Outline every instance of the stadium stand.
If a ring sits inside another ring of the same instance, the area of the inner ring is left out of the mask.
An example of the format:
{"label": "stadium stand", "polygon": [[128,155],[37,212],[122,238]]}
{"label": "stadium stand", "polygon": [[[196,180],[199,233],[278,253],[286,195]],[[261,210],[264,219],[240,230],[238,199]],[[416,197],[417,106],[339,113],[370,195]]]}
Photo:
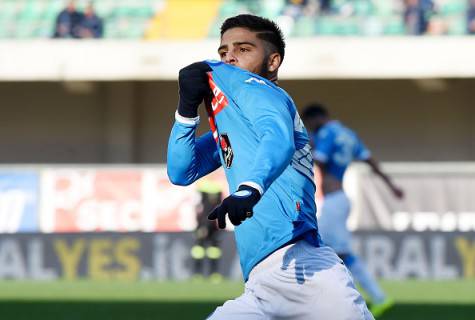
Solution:
{"label": "stadium stand", "polygon": [[[190,38],[195,39],[219,36],[219,24],[227,17],[241,13],[254,13],[274,19],[280,24],[286,36],[297,37],[320,36],[346,36],[403,35],[407,34],[404,22],[404,7],[406,0],[332,0],[330,10],[320,11],[318,0],[264,0],[260,1],[250,0],[98,0],[94,2],[98,15],[104,19],[105,25],[104,38],[121,39],[175,39]],[[30,39],[51,37],[55,18],[66,3],[62,0],[1,0],[0,5],[0,39]],[[433,2],[433,8],[429,13],[429,26],[426,33],[431,34],[459,35],[467,33],[467,20],[468,0],[418,0]],[[77,7],[81,10],[88,4],[87,0],[77,0]]]}
{"label": "stadium stand", "polygon": [[[55,19],[57,15],[65,5],[65,1],[33,0],[4,0],[0,2],[0,38],[26,39],[51,37],[53,31]],[[159,6],[162,0],[102,0],[94,2],[97,14],[105,19],[105,38],[141,38],[148,22],[155,12],[155,8]],[[77,7],[81,10],[87,5],[88,1],[77,1]]]}

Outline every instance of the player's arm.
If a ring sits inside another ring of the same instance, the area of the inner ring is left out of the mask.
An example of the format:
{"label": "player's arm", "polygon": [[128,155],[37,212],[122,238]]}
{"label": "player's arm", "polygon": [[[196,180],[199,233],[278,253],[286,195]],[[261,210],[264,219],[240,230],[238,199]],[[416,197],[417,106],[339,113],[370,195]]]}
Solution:
{"label": "player's arm", "polygon": [[314,134],[313,141],[312,157],[319,172],[317,176],[319,178],[318,185],[323,195],[340,190],[342,187],[341,181],[328,172],[328,163],[333,155],[335,146],[335,132],[325,125]]}
{"label": "player's arm", "polygon": [[389,176],[381,170],[379,163],[373,158],[370,151],[366,147],[362,141],[357,137],[357,144],[355,150],[355,158],[368,164],[376,175],[378,175],[385,183],[396,197],[400,199],[404,196],[402,189],[401,189],[394,184]]}
{"label": "player's arm", "polygon": [[372,168],[373,172],[381,178],[390,189],[394,195],[395,196],[400,199],[402,199],[404,195],[402,189],[395,185],[387,174],[381,170],[381,168],[379,164],[374,158],[370,157],[363,161],[365,162]]}
{"label": "player's arm", "polygon": [[314,143],[312,152],[312,156],[315,163],[321,172],[325,172],[325,168],[328,161],[331,155],[334,144],[334,137],[333,132],[328,129],[324,127],[317,132],[314,137]]}
{"label": "player's arm", "polygon": [[176,117],[176,121],[172,129],[168,144],[167,161],[167,172],[170,180],[173,184],[180,185],[188,185],[220,167],[221,164],[217,148],[211,132],[208,133],[198,138],[195,135],[197,124],[197,120],[194,124],[191,119],[183,118],[177,112]]}
{"label": "player's arm", "polygon": [[323,174],[326,170],[326,166],[327,160],[322,160],[315,158],[315,155],[313,151],[313,157],[314,163],[317,167],[321,174]]}
{"label": "player's arm", "polygon": [[172,183],[180,185],[189,185],[201,177],[213,171],[220,166],[219,156],[215,142],[210,132],[201,137],[196,140],[196,128],[199,122],[198,111],[198,107],[203,100],[210,92],[207,74],[212,69],[205,63],[199,62],[190,65],[180,70],[179,75],[179,100],[178,109],[175,115],[176,120],[169,139],[167,157],[167,172]]}

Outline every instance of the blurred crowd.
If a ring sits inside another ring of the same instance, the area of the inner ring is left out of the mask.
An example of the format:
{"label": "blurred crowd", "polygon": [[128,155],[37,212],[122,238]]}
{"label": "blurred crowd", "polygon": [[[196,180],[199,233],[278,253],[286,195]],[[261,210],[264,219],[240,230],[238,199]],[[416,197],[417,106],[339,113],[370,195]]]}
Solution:
{"label": "blurred crowd", "polygon": [[[227,16],[242,13],[251,13],[266,16],[278,22],[284,32],[288,36],[337,35],[384,35],[388,34],[403,35],[418,35],[475,34],[475,0],[261,0],[223,0],[220,11],[225,13],[215,19],[214,24],[219,25],[221,20]],[[102,38],[104,34],[104,23],[114,23],[107,18],[102,18],[97,14],[93,4],[89,3],[82,12],[77,9],[75,1],[69,1],[63,10],[56,16],[53,38]],[[149,36],[149,34],[163,34],[163,32],[153,32],[150,26],[154,24],[160,29],[164,25],[159,23],[163,16],[156,11],[155,16],[150,16],[147,29],[144,25],[141,35],[148,39],[153,39],[160,36]],[[166,1],[160,1],[161,11],[165,6]],[[140,38],[140,32],[135,32],[135,37]],[[226,6],[231,6],[232,10],[226,10]],[[207,36],[217,36],[216,32]]]}
{"label": "blurred crowd", "polygon": [[469,8],[467,14],[467,30],[469,34],[475,34],[475,0],[470,0],[470,3]]}
{"label": "blurred crowd", "polygon": [[[404,28],[403,33],[409,35],[417,35],[430,34],[435,35],[448,34],[450,25],[454,17],[458,19],[466,16],[466,21],[463,22],[465,31],[460,33],[475,34],[475,0],[285,0],[286,4],[282,13],[283,17],[290,18],[293,23],[302,17],[311,17],[316,19],[327,16],[347,18],[359,15],[370,17],[384,3],[384,7],[389,8],[392,13],[398,15],[403,23]],[[462,17],[457,16],[458,10],[462,11]]]}
{"label": "blurred crowd", "polygon": [[56,19],[54,32],[53,35],[54,38],[73,38],[77,39],[84,38],[103,38],[103,20],[96,14],[93,3],[88,3],[83,12],[77,10],[75,1],[69,1],[66,6],[58,15]]}

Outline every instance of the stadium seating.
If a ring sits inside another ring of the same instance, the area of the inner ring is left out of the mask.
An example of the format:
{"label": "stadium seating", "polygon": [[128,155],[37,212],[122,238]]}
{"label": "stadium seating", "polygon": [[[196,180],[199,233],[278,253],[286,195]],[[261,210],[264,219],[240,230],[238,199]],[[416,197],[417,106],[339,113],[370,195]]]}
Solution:
{"label": "stadium seating", "polygon": [[[111,0],[98,0],[94,2],[98,15],[104,19],[105,29],[104,37],[120,39],[168,39],[217,37],[219,33],[219,26],[226,17],[246,12],[261,15],[283,23],[283,29],[286,36],[297,37],[305,37],[319,35],[336,35],[340,36],[353,35],[405,35],[402,0],[334,0],[331,12],[326,14],[319,14],[317,10],[293,16],[286,16],[286,0]],[[0,5],[0,39],[26,39],[50,37],[53,32],[54,24],[57,15],[65,5],[65,0],[1,0]],[[442,23],[445,34],[460,35],[465,33],[465,16],[467,8],[467,0],[434,0],[436,9],[432,17]],[[83,9],[89,0],[77,0],[78,9]]]}
{"label": "stadium seating", "polygon": [[[64,7],[66,1],[60,0],[2,0],[0,3],[0,38],[16,38],[25,39],[50,37],[53,33],[54,23],[57,15]],[[155,12],[155,7],[165,0],[99,0],[94,3],[98,15],[104,19],[105,25],[105,37],[110,38],[142,38],[146,25]],[[78,10],[84,8],[88,1],[77,1]]]}

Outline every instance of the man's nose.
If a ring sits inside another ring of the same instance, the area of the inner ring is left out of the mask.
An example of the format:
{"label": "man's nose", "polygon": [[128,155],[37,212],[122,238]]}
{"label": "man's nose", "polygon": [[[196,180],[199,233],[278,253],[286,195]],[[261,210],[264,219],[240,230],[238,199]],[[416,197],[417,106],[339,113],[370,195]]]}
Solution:
{"label": "man's nose", "polygon": [[226,52],[225,60],[224,62],[228,64],[235,64],[237,61],[235,57],[232,53],[233,52],[228,52],[227,54]]}

